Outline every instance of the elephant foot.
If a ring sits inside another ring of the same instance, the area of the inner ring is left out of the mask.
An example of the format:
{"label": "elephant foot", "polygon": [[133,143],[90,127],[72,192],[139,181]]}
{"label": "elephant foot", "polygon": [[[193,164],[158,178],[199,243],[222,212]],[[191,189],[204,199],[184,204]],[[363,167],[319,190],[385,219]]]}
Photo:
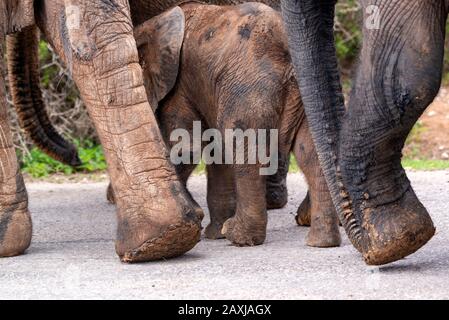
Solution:
{"label": "elephant foot", "polygon": [[[135,212],[136,206],[140,208],[145,208],[144,204],[134,204],[134,207],[123,210],[121,208],[123,198],[118,198],[119,218],[116,246],[116,251],[122,261],[128,263],[141,262],[172,258],[183,254],[190,250],[200,241],[201,231],[201,221],[204,215],[201,209],[179,183],[165,191],[158,189],[154,189],[158,194],[151,197],[150,202],[154,209],[152,210],[147,209],[143,212]],[[132,200],[132,202],[138,202],[140,197]]]}
{"label": "elephant foot", "polygon": [[216,223],[218,222],[212,223],[212,222],[206,227],[205,232],[205,237],[212,240],[223,239],[225,238],[225,236],[222,232],[223,224],[221,223]]}
{"label": "elephant foot", "polygon": [[330,214],[326,214],[316,213],[311,215],[315,218],[311,221],[311,227],[307,237],[307,245],[313,247],[323,248],[336,247],[340,246],[341,242],[341,238],[338,225],[338,220],[334,211]]}
{"label": "elephant foot", "polygon": [[366,263],[369,265],[383,265],[403,258],[415,252],[429,241],[435,233],[435,228],[431,219],[427,211],[418,199],[412,189],[410,188],[399,201],[380,207],[373,209],[365,209],[363,227],[369,234],[368,246],[361,250]]}
{"label": "elephant foot", "polygon": [[238,217],[234,217],[227,220],[224,224],[221,233],[233,244],[237,246],[254,246],[263,244],[265,240],[266,236],[266,224],[262,227],[256,227],[256,225],[242,222]]}
{"label": "elephant foot", "polygon": [[28,248],[31,242],[32,232],[32,225],[30,213],[27,209],[17,209],[8,211],[7,210],[0,213],[0,257],[8,257],[20,255]]}
{"label": "elephant foot", "polygon": [[148,240],[135,249],[127,251],[121,256],[121,260],[126,263],[130,263],[151,261],[176,257],[181,255],[192,249],[200,240],[201,228],[195,223],[181,223],[181,224],[169,226],[159,237]]}
{"label": "elephant foot", "polygon": [[268,210],[275,209],[280,209],[285,207],[288,202],[288,193],[287,188],[281,185],[282,186],[268,186],[266,196],[266,200],[267,208]]}
{"label": "elephant foot", "polygon": [[106,197],[108,202],[112,204],[116,204],[116,202],[114,193],[111,182],[110,184],[109,182],[108,188],[107,186]]}
{"label": "elephant foot", "polygon": [[306,197],[301,204],[297,211],[297,214],[295,218],[296,221],[299,226],[307,226],[307,227],[311,225],[311,204],[309,194],[307,194]]}

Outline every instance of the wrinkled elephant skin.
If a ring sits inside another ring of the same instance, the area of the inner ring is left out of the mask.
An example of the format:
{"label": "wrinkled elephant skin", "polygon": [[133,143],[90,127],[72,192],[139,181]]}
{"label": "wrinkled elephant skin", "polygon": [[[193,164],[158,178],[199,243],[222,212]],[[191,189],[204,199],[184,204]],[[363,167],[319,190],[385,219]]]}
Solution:
{"label": "wrinkled elephant skin", "polygon": [[[37,25],[46,39],[69,68],[87,106],[104,148],[110,174],[116,195],[118,224],[116,250],[123,262],[147,261],[172,257],[185,253],[199,241],[203,213],[179,181],[174,168],[168,160],[168,154],[146,95],[133,32],[133,23],[144,17],[148,19],[161,13],[173,5],[186,1],[100,0],[3,0],[0,4],[0,32],[1,40],[8,33],[8,69],[12,98],[19,115],[20,123],[38,146],[51,156],[69,165],[76,166],[80,164],[76,149],[52,128],[46,113],[39,84]],[[6,101],[2,82],[0,122],[2,132],[0,146],[3,153],[1,157],[0,222],[0,257],[21,254],[31,243],[31,221],[27,206],[27,195],[18,167],[11,140],[11,133],[6,121]],[[229,0],[213,0],[214,3],[231,4],[245,1]],[[263,0],[278,8],[279,1]]]}
{"label": "wrinkled elephant skin", "polygon": [[[177,129],[186,129],[193,137],[193,122],[201,122],[202,133],[208,129],[217,129],[224,137],[226,129],[277,129],[279,134],[279,171],[283,177],[288,171],[289,152],[294,151],[299,164],[307,179],[310,187],[310,202],[306,201],[312,221],[308,241],[309,245],[320,247],[338,246],[341,241],[338,228],[338,221],[310,135],[288,49],[288,44],[280,13],[263,4],[252,3],[225,7],[193,3],[181,5],[136,27],[135,33],[148,96],[153,106],[157,106],[156,114],[163,135],[168,145],[173,147],[178,141],[170,141],[170,134]],[[214,239],[225,237],[237,246],[259,245],[265,241],[267,218],[267,203],[271,198],[267,191],[267,177],[259,174],[260,164],[213,164],[207,165],[208,187],[207,199],[212,221],[205,230],[206,237]],[[181,180],[185,183],[195,166],[180,164],[176,168]]]}
{"label": "wrinkled elephant skin", "polygon": [[367,12],[368,6],[375,6],[380,16],[379,28],[373,28],[365,22],[363,30],[363,46],[347,112],[345,110],[339,76],[333,34],[335,0],[307,1],[284,0],[281,5],[289,39],[292,59],[296,69],[302,75],[298,79],[311,132],[330,191],[341,221],[352,243],[363,255],[367,264],[380,265],[400,259],[414,252],[425,244],[435,234],[435,228],[429,215],[417,198],[401,165],[401,151],[408,134],[419,117],[435,97],[440,87],[444,47],[445,27],[447,16],[447,2],[440,0],[361,0],[362,12]]}

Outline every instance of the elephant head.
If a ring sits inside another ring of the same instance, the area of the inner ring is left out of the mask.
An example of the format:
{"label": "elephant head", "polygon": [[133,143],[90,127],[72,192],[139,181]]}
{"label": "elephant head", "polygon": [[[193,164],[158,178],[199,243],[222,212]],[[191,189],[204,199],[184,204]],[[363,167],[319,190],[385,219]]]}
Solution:
{"label": "elephant head", "polygon": [[284,20],[287,28],[293,61],[297,71],[302,76],[298,79],[308,119],[321,164],[341,220],[351,241],[362,254],[368,264],[384,264],[404,257],[414,252],[422,246],[434,235],[435,229],[427,211],[417,198],[401,165],[401,153],[406,137],[419,117],[434,98],[439,90],[441,79],[448,2],[441,0],[361,0],[362,11],[374,10],[378,13],[379,23],[377,28],[365,23],[363,30],[363,47],[347,111],[345,110],[336,57],[333,34],[335,0],[283,0],[282,5]]}

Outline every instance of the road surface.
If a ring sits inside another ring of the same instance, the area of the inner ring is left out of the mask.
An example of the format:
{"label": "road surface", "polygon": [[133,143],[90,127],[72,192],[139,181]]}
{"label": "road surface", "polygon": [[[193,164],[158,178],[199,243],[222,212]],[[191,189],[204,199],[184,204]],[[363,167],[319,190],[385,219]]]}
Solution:
{"label": "road surface", "polygon": [[[114,236],[115,230],[114,207],[105,202],[106,183],[88,183],[66,184],[33,183],[28,185],[31,209],[34,221],[34,236],[32,245],[27,254],[20,257],[0,259],[0,299],[44,299],[48,298],[63,299],[75,298],[80,299],[102,298],[119,299],[335,299],[449,298],[449,172],[410,172],[410,177],[419,197],[429,210],[437,227],[437,234],[423,249],[404,260],[380,268],[366,266],[357,252],[349,243],[345,235],[341,248],[319,249],[305,246],[305,239],[308,229],[296,226],[293,219],[296,208],[304,197],[306,189],[302,176],[298,174],[289,176],[290,203],[285,209],[269,212],[268,239],[264,245],[252,248],[237,248],[229,245],[226,240],[213,241],[204,239],[190,252],[182,257],[166,261],[131,265],[121,264],[114,253]],[[189,186],[195,198],[205,207],[205,176],[198,176],[191,179]]]}

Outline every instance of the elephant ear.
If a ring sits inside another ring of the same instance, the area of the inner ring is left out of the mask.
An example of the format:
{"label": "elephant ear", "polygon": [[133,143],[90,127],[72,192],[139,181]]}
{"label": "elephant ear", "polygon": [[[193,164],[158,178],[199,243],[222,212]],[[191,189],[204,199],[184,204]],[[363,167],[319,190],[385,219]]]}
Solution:
{"label": "elephant ear", "polygon": [[35,23],[34,16],[34,9],[33,4],[34,0],[0,0],[0,36],[13,33],[19,31],[24,28],[32,25]]}
{"label": "elephant ear", "polygon": [[181,7],[176,7],[168,11],[147,21],[136,28],[134,34],[139,52],[140,60],[144,73],[144,79],[149,101],[154,111],[157,109],[158,104],[174,87],[177,80],[180,63],[180,58],[185,29],[185,17]]}

